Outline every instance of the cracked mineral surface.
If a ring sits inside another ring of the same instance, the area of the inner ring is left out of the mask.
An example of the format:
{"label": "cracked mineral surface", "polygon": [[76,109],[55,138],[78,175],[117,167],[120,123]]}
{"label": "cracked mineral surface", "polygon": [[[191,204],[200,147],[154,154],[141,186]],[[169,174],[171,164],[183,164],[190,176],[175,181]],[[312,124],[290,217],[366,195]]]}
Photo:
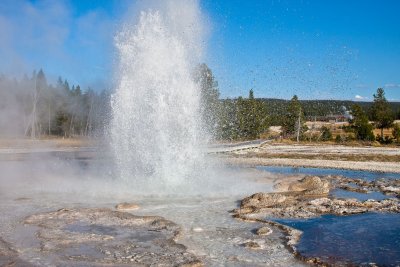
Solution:
{"label": "cracked mineral surface", "polygon": [[[35,198],[22,200],[18,199],[3,201],[0,207],[2,214],[0,229],[5,245],[0,248],[0,260],[4,263],[23,262],[22,266],[102,266],[106,265],[119,266],[180,266],[200,266],[219,266],[227,264],[231,266],[304,266],[284,246],[284,236],[278,227],[271,226],[271,233],[265,236],[258,235],[256,231],[264,225],[256,222],[248,223],[232,218],[227,211],[235,206],[234,199],[187,198],[171,199],[137,199],[141,209],[133,214],[114,210],[115,203],[105,203],[67,204],[52,197],[42,195],[41,199]],[[242,244],[252,242],[259,245],[259,249],[253,249]],[[159,214],[163,216],[150,216],[145,214]],[[70,208],[56,208],[68,205]],[[103,206],[108,208],[97,208]]]}
{"label": "cracked mineral surface", "polygon": [[36,236],[40,243],[37,249],[42,253],[52,253],[53,262],[61,266],[66,266],[86,264],[95,265],[110,264],[123,266],[127,264],[151,266],[159,265],[194,266],[201,263],[196,256],[188,252],[186,247],[174,241],[180,230],[178,225],[161,217],[155,216],[137,216],[127,213],[108,209],[92,208],[82,209],[62,209],[52,212],[41,213],[29,216],[24,220],[24,224],[37,226]]}

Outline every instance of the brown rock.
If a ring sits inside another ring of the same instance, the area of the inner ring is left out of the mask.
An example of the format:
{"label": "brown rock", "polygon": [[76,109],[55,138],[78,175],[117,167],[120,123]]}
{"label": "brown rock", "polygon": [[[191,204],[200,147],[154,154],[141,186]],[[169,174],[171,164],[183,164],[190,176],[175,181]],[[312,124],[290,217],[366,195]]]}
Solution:
{"label": "brown rock", "polygon": [[243,245],[247,248],[254,249],[261,249],[261,247],[257,242],[253,241],[249,241],[247,243],[246,241]]}
{"label": "brown rock", "polygon": [[272,229],[266,226],[264,226],[260,228],[256,231],[257,235],[264,236],[268,235],[272,233]]}
{"label": "brown rock", "polygon": [[243,209],[243,207],[258,207],[260,206],[265,207],[273,206],[284,202],[287,198],[285,195],[278,193],[257,193],[253,195],[244,199],[243,200],[241,204]]}
{"label": "brown rock", "polygon": [[200,267],[204,266],[202,262],[198,261],[194,261],[189,263],[187,263],[179,266],[184,267]]}
{"label": "brown rock", "polygon": [[305,176],[302,180],[290,183],[290,188],[292,191],[277,193],[257,193],[242,200],[240,208],[233,211],[235,216],[239,217],[246,214],[256,214],[256,213],[278,218],[307,218],[319,216],[325,214],[348,215],[369,212],[391,212],[400,213],[400,201],[395,198],[387,199],[379,201],[374,200],[360,201],[356,199],[338,199],[331,197],[320,197],[327,196],[331,187],[330,180],[334,186],[341,187],[350,184],[364,184],[369,190],[373,184],[380,184],[383,189],[383,184],[392,191],[396,191],[400,183],[389,180],[380,180],[376,182],[367,182],[350,178],[332,177],[326,177],[322,179],[316,176]]}
{"label": "brown rock", "polygon": [[290,189],[294,191],[303,191],[305,195],[325,195],[329,193],[330,187],[330,183],[326,180],[322,180],[317,176],[306,176],[301,180],[292,184],[289,188]]}
{"label": "brown rock", "polygon": [[137,204],[124,202],[124,203],[117,204],[115,207],[117,210],[126,211],[131,210],[135,210],[139,209],[139,206]]}

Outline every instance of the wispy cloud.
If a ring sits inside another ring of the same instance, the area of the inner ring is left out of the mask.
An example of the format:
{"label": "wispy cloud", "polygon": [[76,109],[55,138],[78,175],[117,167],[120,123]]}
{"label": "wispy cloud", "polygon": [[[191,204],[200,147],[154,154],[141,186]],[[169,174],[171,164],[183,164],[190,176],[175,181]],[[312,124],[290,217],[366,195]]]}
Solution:
{"label": "wispy cloud", "polygon": [[384,87],[384,88],[389,89],[400,89],[400,84],[392,83],[387,83],[389,84],[385,84]]}
{"label": "wispy cloud", "polygon": [[355,95],[354,99],[357,100],[367,100],[368,98],[369,97],[364,97],[360,95],[356,94],[358,95]]}
{"label": "wispy cloud", "polygon": [[[56,75],[62,75],[77,81],[93,79],[99,72],[97,66],[107,67],[107,51],[111,55],[113,28],[113,23],[104,10],[92,10],[78,16],[68,0],[51,1],[47,0],[30,1],[26,0],[1,0],[0,5],[0,59],[0,71],[16,75],[24,73],[30,73],[33,69],[44,68],[47,73],[52,72]],[[83,76],[83,68],[88,77]]]}

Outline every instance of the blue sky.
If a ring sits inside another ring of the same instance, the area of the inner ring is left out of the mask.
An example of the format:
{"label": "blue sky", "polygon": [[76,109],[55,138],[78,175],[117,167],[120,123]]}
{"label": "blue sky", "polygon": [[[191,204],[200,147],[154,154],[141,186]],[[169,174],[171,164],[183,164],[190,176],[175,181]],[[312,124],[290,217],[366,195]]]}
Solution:
{"label": "blue sky", "polygon": [[[376,1],[368,0],[302,1],[232,0],[226,1],[204,0],[200,4],[211,26],[205,62],[211,67],[218,82],[222,97],[234,97],[247,94],[248,89],[253,88],[257,97],[289,98],[295,93],[302,99],[331,99],[372,100],[372,95],[378,87],[384,87],[388,99],[400,101],[400,1]],[[113,37],[132,1],[46,0],[1,0],[0,5],[0,59],[0,72],[18,75],[23,72],[29,73],[35,68],[43,67],[51,80],[60,75],[85,87],[107,87],[112,79],[114,63]]]}

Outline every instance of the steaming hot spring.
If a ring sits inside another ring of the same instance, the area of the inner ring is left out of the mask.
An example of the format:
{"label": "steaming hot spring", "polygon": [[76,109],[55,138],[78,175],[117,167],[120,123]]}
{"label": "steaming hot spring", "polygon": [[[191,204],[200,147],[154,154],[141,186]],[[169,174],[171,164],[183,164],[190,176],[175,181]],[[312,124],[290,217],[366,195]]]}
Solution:
{"label": "steaming hot spring", "polygon": [[282,249],[282,233],[274,232],[262,250],[251,250],[242,245],[252,239],[252,229],[261,223],[250,224],[233,218],[228,211],[237,207],[237,202],[241,197],[260,190],[271,191],[271,183],[267,180],[260,182],[266,175],[256,170],[228,167],[211,155],[207,145],[213,134],[205,130],[199,85],[193,78],[194,66],[201,60],[204,28],[202,15],[196,1],[188,1],[177,7],[168,1],[159,9],[146,9],[140,13],[138,21],[127,20],[115,38],[118,60],[115,92],[112,97],[112,118],[107,140],[98,141],[96,146],[66,149],[39,145],[31,149],[15,148],[2,153],[1,168],[1,180],[0,265],[33,266],[74,266],[179,265],[190,266],[231,264],[236,265],[301,265],[288,250]]}
{"label": "steaming hot spring", "polygon": [[[318,265],[325,264],[377,266],[372,260],[384,265],[400,263],[399,238],[399,178],[397,173],[381,173],[326,169],[298,169],[279,167],[260,167],[262,158],[236,157],[244,149],[266,149],[259,140],[239,143],[219,144],[213,139],[215,135],[209,119],[214,115],[207,111],[201,80],[196,74],[204,57],[207,24],[197,1],[146,1],[146,8],[126,19],[115,37],[116,60],[110,118],[101,137],[79,146],[61,146],[55,141],[18,140],[17,144],[0,150],[0,266],[303,266],[313,263]],[[361,162],[346,162],[350,170]],[[298,139],[300,134],[300,114],[298,120]],[[398,151],[394,149],[391,156],[396,157]],[[398,166],[391,167],[398,172]]]}

